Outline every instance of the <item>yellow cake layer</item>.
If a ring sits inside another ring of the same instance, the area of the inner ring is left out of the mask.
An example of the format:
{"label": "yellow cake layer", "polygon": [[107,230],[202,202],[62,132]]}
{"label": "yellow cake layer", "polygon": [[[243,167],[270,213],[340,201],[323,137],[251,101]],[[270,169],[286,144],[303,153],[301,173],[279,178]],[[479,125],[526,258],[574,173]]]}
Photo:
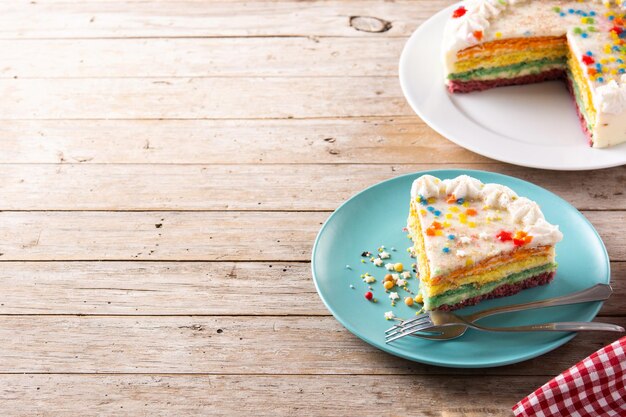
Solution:
{"label": "yellow cake layer", "polygon": [[537,255],[516,262],[504,263],[499,267],[475,274],[470,271],[468,274],[458,278],[453,281],[443,281],[438,284],[430,284],[424,282],[422,288],[425,296],[433,297],[466,284],[473,284],[478,287],[490,282],[499,281],[512,274],[520,272],[529,269],[545,265],[554,262],[554,256],[550,255]]}
{"label": "yellow cake layer", "polygon": [[420,280],[429,280],[430,272],[424,244],[421,226],[416,210],[415,204],[413,201],[410,206],[410,214],[407,222],[407,226],[414,244],[414,251],[416,255],[417,265]]}
{"label": "yellow cake layer", "polygon": [[469,58],[464,60],[457,61],[454,66],[454,73],[464,72],[482,68],[487,68],[500,67],[518,64],[545,59],[554,59],[565,58],[567,51],[565,44],[560,45],[548,45],[544,47],[522,50],[512,50],[498,51],[497,54],[487,57],[478,56]]}
{"label": "yellow cake layer", "polygon": [[588,80],[585,75],[578,59],[575,58],[574,54],[569,53],[567,64],[579,92],[579,99],[582,103],[583,107],[582,111],[585,112],[588,117],[588,122],[594,123],[596,119],[596,110],[593,101],[592,94]]}

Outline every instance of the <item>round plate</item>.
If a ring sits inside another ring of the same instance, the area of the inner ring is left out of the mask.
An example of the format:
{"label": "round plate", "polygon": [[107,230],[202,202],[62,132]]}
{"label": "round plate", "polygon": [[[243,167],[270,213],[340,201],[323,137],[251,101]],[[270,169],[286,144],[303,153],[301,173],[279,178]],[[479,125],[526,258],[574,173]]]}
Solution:
{"label": "round plate", "polygon": [[[519,179],[490,172],[467,170],[433,170],[402,176],[380,183],[357,194],[337,209],[324,224],[317,237],[312,254],[312,271],[318,293],[335,318],[350,331],[371,345],[395,355],[415,361],[449,367],[490,367],[514,363],[538,356],[562,345],[575,336],[567,333],[489,333],[470,330],[461,338],[447,341],[431,341],[410,337],[404,338],[390,344],[385,344],[384,331],[395,323],[384,319],[384,312],[393,310],[397,317],[411,318],[418,309],[408,307],[400,302],[393,308],[380,283],[387,270],[378,268],[360,255],[364,251],[374,252],[383,244],[391,254],[390,262],[401,262],[408,267],[413,261],[405,251],[411,244],[403,230],[408,214],[411,184],[419,175],[430,174],[443,179],[466,174],[487,182],[503,184],[540,204],[547,220],[560,226],[565,238],[556,247],[559,268],[554,281],[549,285],[526,290],[514,296],[486,301],[476,306],[459,310],[460,313],[469,313],[500,305],[515,304],[564,295],[587,288],[597,283],[608,283],[610,278],[609,258],[602,241],[593,227],[584,216],[568,203],[549,191]],[[497,326],[505,326],[556,321],[592,321],[602,304],[596,303],[547,308],[506,314],[485,318],[481,323]],[[365,271],[377,277],[377,282],[371,284],[377,303],[367,301],[364,296],[368,286],[359,278]],[[409,290],[417,290],[417,278],[409,279]]]}
{"label": "round plate", "polygon": [[431,127],[439,133],[459,145],[482,155],[501,161],[529,167],[560,170],[583,170],[612,167],[626,164],[626,143],[610,148],[598,149],[590,148],[580,126],[572,100],[563,83],[557,81],[531,85],[505,87],[467,94],[450,94],[444,84],[441,44],[444,26],[456,5],[443,10],[421,25],[409,39],[402,53],[399,66],[400,83],[404,94],[414,111]]}

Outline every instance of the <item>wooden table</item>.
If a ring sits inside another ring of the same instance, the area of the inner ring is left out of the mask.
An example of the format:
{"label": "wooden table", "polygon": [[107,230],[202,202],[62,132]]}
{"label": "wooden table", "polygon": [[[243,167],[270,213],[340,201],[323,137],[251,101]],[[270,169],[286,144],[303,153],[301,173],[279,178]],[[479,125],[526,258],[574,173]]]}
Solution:
{"label": "wooden table", "polygon": [[614,335],[580,336],[556,351],[521,364],[485,370],[460,370],[421,365],[387,355],[358,340],[331,317],[314,290],[309,263],[313,240],[321,224],[339,204],[354,193],[381,180],[427,168],[464,166],[519,176],[554,191],[579,208],[599,230],[611,254],[615,295],[603,308],[600,319],[625,325],[626,221],[626,168],[580,173],[538,171],[499,163],[466,151],[436,134],[415,116],[402,96],[396,74],[399,55],[410,32],[449,1],[326,1],[82,0],[6,0],[0,4],[0,119],[0,400],[3,415],[263,415],[396,415],[463,416],[509,415],[511,405],[553,376],[614,339]]}

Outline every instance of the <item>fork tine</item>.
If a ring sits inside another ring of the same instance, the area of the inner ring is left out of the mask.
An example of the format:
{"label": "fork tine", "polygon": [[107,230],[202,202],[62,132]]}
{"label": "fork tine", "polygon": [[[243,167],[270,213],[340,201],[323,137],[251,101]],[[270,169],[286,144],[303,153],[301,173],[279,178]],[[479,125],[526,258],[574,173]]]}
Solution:
{"label": "fork tine", "polygon": [[424,324],[420,326],[416,326],[416,328],[415,329],[397,334],[391,337],[387,337],[386,339],[386,343],[389,343],[393,341],[412,334],[417,332],[424,331],[427,329],[434,327],[432,323],[427,323],[429,324]]}
{"label": "fork tine", "polygon": [[408,326],[400,326],[392,329],[391,328],[389,332],[385,332],[385,336],[387,337],[392,336],[400,332],[404,332],[404,331],[413,327],[414,326],[418,326],[424,323],[431,323],[430,317],[426,316],[425,317],[421,317],[420,320],[413,320],[411,324]]}
{"label": "fork tine", "polygon": [[386,330],[385,333],[389,333],[396,329],[400,327],[404,327],[418,320],[420,320],[424,317],[428,316],[428,313],[422,313],[414,317],[403,321],[399,324],[397,324]]}
{"label": "fork tine", "polygon": [[414,332],[423,331],[430,328],[437,327],[430,321],[425,321],[418,324],[416,324],[412,326],[411,327],[398,332],[396,334],[392,334],[386,335],[386,339],[388,339],[395,336],[399,334],[407,335],[412,333]]}
{"label": "fork tine", "polygon": [[403,327],[399,329],[396,332],[387,334],[386,337],[392,336],[399,333],[403,333],[415,331],[416,328],[421,328],[422,325],[434,326],[434,324],[428,315],[427,317],[425,317],[421,320],[417,322],[415,322],[408,326]]}

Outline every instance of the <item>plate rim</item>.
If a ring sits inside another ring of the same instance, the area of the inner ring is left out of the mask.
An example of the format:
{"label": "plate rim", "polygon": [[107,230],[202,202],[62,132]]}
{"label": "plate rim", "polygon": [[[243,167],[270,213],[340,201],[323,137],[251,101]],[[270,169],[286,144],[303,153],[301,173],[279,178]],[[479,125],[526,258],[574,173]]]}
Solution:
{"label": "plate rim", "polygon": [[[525,167],[558,171],[584,171],[598,169],[607,169],[626,165],[626,155],[620,160],[614,160],[608,163],[597,163],[589,165],[573,164],[558,166],[553,166],[539,163],[535,163],[531,160],[520,161],[508,155],[501,156],[496,152],[492,152],[479,146],[475,146],[470,142],[458,141],[458,135],[453,134],[449,134],[449,129],[438,123],[433,123],[420,108],[410,94],[410,90],[407,84],[409,82],[408,67],[409,58],[413,45],[420,36],[421,32],[429,29],[434,20],[447,13],[448,13],[463,2],[457,2],[445,7],[431,16],[419,25],[408,38],[403,47],[400,57],[398,67],[398,76],[401,89],[404,97],[418,117],[432,129],[446,139],[470,151],[494,160]],[[473,123],[485,133],[498,136],[495,132],[490,132],[481,126]],[[600,148],[594,150],[598,152],[610,152],[610,148]],[[527,144],[528,147],[535,146],[531,144]],[[442,59],[439,55],[438,59]]]}
{"label": "plate rim", "polygon": [[[475,173],[500,176],[527,184],[545,191],[565,204],[573,208],[590,228],[600,243],[607,273],[606,283],[611,284],[611,268],[609,255],[603,240],[591,222],[575,207],[566,200],[549,190],[533,183],[513,176],[490,171],[459,168],[440,168],[442,169],[423,170],[396,176],[376,183],[354,194],[338,206],[325,221],[316,236],[311,253],[311,272],[316,291],[325,306],[335,319],[348,331],[373,347],[392,355],[415,362],[447,368],[469,369],[490,368],[509,365],[526,361],[543,355],[562,346],[576,337],[578,333],[564,334],[561,338],[546,344],[530,353],[513,358],[498,361],[466,363],[449,361],[445,362],[425,359],[418,359],[401,350],[393,350],[387,345],[381,345],[367,337],[360,334],[359,331],[338,315],[326,299],[319,287],[316,269],[316,252],[321,238],[325,230],[341,209],[354,199],[376,187],[408,177],[430,174],[436,176],[441,173],[460,172],[470,176]],[[605,302],[599,300],[593,310],[591,320],[595,319]]]}

